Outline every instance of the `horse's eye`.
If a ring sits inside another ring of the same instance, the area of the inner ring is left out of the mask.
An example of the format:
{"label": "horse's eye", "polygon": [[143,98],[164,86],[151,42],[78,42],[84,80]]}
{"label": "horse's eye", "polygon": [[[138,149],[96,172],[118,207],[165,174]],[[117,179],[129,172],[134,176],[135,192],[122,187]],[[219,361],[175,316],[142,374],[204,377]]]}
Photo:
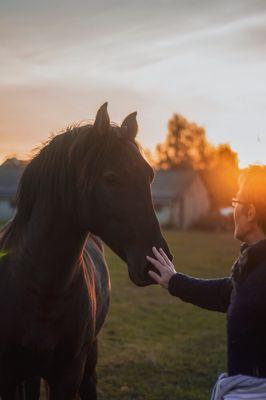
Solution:
{"label": "horse's eye", "polygon": [[104,178],[105,182],[111,185],[115,185],[117,182],[117,178],[115,174],[111,172],[108,172],[104,174]]}

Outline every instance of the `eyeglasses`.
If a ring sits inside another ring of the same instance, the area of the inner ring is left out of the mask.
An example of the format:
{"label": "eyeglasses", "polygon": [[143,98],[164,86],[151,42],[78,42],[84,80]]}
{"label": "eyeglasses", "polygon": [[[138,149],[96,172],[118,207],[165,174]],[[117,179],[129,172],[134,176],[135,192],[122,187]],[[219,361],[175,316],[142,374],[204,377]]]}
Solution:
{"label": "eyeglasses", "polygon": [[235,208],[237,205],[238,204],[246,205],[249,204],[249,203],[238,200],[234,198],[233,198],[231,202],[232,207]]}

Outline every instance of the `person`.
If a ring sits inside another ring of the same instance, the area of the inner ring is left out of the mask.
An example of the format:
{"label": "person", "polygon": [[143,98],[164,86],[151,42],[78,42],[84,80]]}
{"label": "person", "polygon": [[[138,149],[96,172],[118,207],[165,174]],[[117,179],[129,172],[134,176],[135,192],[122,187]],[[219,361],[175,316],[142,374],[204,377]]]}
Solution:
{"label": "person", "polygon": [[212,399],[266,399],[266,166],[251,166],[239,178],[239,189],[235,198],[231,201],[234,208],[234,237],[242,242],[238,259],[234,263],[229,277],[215,279],[198,279],[176,271],[174,266],[162,249],[152,248],[154,257],[146,257],[155,268],[148,273],[156,282],[169,291],[171,295],[176,296],[185,301],[206,309],[227,313],[227,373],[221,374],[216,383],[212,392]]}

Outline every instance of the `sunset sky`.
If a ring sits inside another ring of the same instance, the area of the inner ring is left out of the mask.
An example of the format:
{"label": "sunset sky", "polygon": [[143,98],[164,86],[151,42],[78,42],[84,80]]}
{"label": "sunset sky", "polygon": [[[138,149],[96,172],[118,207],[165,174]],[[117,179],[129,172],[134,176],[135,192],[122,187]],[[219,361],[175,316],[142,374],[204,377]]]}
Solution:
{"label": "sunset sky", "polygon": [[138,110],[139,139],[144,146],[153,149],[156,143],[164,140],[167,121],[173,112],[177,112],[205,127],[210,141],[214,144],[228,142],[239,154],[241,166],[257,162],[266,163],[266,0],[246,0],[136,0],[132,1],[122,0],[75,1],[63,0],[10,0],[0,3],[0,139],[0,159],[12,153],[25,157],[31,149],[45,140],[51,132],[56,132],[74,122],[94,118],[97,108],[105,101],[109,101],[109,112],[112,120],[119,123],[127,113]]}

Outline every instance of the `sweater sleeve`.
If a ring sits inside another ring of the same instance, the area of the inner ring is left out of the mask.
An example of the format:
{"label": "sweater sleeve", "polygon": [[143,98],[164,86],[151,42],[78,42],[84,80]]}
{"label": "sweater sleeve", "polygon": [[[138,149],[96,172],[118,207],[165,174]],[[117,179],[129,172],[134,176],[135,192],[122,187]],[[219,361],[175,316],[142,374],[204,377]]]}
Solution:
{"label": "sweater sleeve", "polygon": [[184,301],[209,310],[222,312],[226,312],[230,303],[231,292],[233,287],[231,278],[229,277],[217,279],[200,279],[191,277],[181,273],[177,273],[170,278],[168,289],[170,294],[179,298]]}

